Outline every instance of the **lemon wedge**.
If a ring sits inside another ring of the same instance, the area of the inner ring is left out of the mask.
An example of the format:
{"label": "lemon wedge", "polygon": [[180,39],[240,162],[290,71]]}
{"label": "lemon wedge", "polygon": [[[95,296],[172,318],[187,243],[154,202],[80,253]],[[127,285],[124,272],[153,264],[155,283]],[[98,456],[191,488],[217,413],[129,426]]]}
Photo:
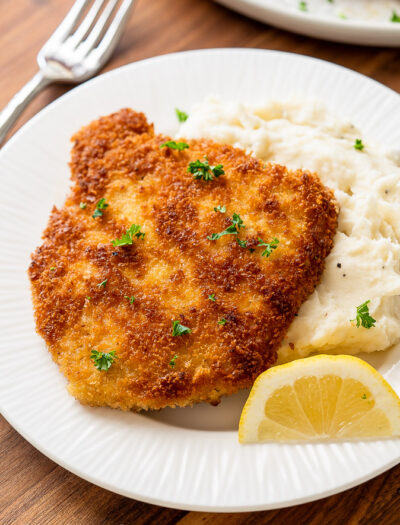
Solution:
{"label": "lemon wedge", "polygon": [[244,443],[267,442],[294,442],[334,439],[339,440],[376,438],[400,436],[400,399],[381,375],[373,368],[361,359],[351,356],[318,355],[271,368],[257,378],[242,412],[239,427],[239,442]]}

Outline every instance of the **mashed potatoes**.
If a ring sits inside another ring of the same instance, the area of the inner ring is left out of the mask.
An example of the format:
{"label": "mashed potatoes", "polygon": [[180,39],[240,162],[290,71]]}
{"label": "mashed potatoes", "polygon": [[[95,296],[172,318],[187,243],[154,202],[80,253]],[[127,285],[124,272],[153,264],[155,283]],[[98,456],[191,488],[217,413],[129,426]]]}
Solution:
{"label": "mashed potatoes", "polygon": [[[400,0],[336,0],[332,2],[325,0],[306,0],[307,13],[344,18],[367,21],[389,22],[392,16],[393,11],[400,10]],[[299,0],[281,0],[281,4],[298,11],[299,9]]]}
{"label": "mashed potatoes", "polygon": [[[327,260],[321,283],[300,309],[298,316],[291,326],[279,352],[279,363],[318,352],[354,354],[386,349],[400,341],[400,168],[395,159],[382,149],[363,140],[364,150],[354,149],[355,140],[361,138],[361,134],[349,123],[334,117],[322,107],[314,104],[272,102],[256,108],[210,98],[191,110],[189,119],[180,127],[179,136],[191,138],[205,137],[244,148],[265,161],[276,162],[293,169],[302,168],[318,173],[323,183],[333,189],[340,206],[339,225],[334,247]],[[358,328],[350,320],[356,317],[356,307],[368,299],[371,314],[376,320],[376,326],[370,329]]]}

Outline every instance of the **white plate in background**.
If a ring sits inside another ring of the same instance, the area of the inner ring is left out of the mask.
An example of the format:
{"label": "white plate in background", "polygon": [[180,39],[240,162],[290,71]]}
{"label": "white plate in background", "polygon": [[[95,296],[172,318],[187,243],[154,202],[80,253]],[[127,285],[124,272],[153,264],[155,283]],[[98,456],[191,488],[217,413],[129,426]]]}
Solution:
{"label": "white plate in background", "polygon": [[[345,43],[373,46],[383,46],[400,47],[400,23],[386,22],[357,20],[353,19],[342,19],[337,16],[316,14],[311,11],[305,12],[300,11],[295,5],[291,7],[283,4],[280,0],[215,0],[219,3],[248,16],[283,29],[308,36]],[[378,4],[382,0],[373,0]],[[400,7],[397,12],[400,16]],[[325,3],[328,0],[320,0]],[[352,0],[356,3],[360,0]]]}
{"label": "white plate in background", "polygon": [[[303,56],[262,50],[221,49],[187,52],[163,56],[131,64],[98,77],[71,91],[43,110],[19,131],[0,152],[0,173],[2,184],[0,199],[0,279],[2,290],[0,297],[1,407],[5,418],[36,448],[65,468],[98,485],[126,496],[160,505],[192,510],[221,511],[251,511],[288,506],[327,496],[363,482],[396,464],[400,459],[400,439],[338,443],[238,445],[237,424],[246,396],[246,391],[224,399],[220,406],[198,405],[193,408],[167,409],[149,414],[126,413],[111,409],[83,407],[67,393],[66,382],[49,355],[42,340],[35,332],[27,270],[31,253],[41,242],[41,236],[53,204],[62,205],[70,183],[68,164],[71,134],[91,120],[124,107],[144,111],[159,132],[174,133],[178,127],[174,107],[186,110],[212,92],[224,99],[260,104],[268,99],[290,98],[318,99],[339,115],[351,119],[367,138],[394,148],[400,143],[400,96],[374,81],[338,66]],[[400,351],[399,347],[369,358],[400,394]]]}

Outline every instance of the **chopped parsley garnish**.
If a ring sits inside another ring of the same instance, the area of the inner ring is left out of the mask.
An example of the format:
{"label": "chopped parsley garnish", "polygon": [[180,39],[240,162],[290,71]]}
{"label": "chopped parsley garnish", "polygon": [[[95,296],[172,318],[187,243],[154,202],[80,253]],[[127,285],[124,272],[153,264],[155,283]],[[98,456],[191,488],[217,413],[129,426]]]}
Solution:
{"label": "chopped parsley garnish", "polygon": [[187,143],[183,142],[176,142],[172,140],[170,141],[168,141],[160,145],[160,148],[164,148],[165,147],[176,150],[181,151],[190,147],[189,146]]}
{"label": "chopped parsley garnish", "polygon": [[130,304],[133,304],[134,300],[135,302],[135,297],[133,296],[124,296],[125,299],[128,299]]}
{"label": "chopped parsley garnish", "polygon": [[133,237],[137,237],[139,240],[141,236],[143,240],[144,239],[145,233],[144,233],[140,231],[140,225],[132,224],[131,226],[122,237],[121,239],[115,239],[110,242],[116,247],[117,246],[132,245],[133,243]]}
{"label": "chopped parsley garnish", "polygon": [[216,301],[215,294],[210,294],[208,297],[208,299],[214,302]]}
{"label": "chopped parsley garnish", "polygon": [[54,271],[56,268],[54,266],[49,269],[52,271]]}
{"label": "chopped parsley garnish", "polygon": [[97,285],[98,287],[102,287],[105,288],[107,283],[108,279],[105,279],[105,280],[98,284]]}
{"label": "chopped parsley garnish", "polygon": [[361,397],[363,399],[367,399],[367,397],[365,393],[363,393]]}
{"label": "chopped parsley garnish", "polygon": [[356,139],[353,147],[357,150],[362,151],[364,148],[365,147],[361,139]]}
{"label": "chopped parsley garnish", "polygon": [[226,211],[226,207],[224,206],[219,205],[215,207],[214,206],[214,211],[216,212],[225,213]]}
{"label": "chopped parsley garnish", "polygon": [[308,10],[306,1],[300,1],[298,6],[299,10],[304,11],[304,12]]}
{"label": "chopped parsley garnish", "polygon": [[263,246],[261,247],[266,247],[264,251],[262,252],[261,256],[265,256],[268,257],[271,255],[272,251],[276,249],[278,245],[279,241],[276,237],[271,242],[267,243],[263,241],[263,240],[259,238],[259,242],[258,247]]}
{"label": "chopped parsley garnish", "polygon": [[204,162],[197,160],[193,162],[190,162],[187,171],[193,174],[194,179],[203,179],[206,181],[213,180],[214,176],[216,179],[225,173],[222,165],[220,164],[216,166],[210,166],[209,162],[207,157],[204,157]]}
{"label": "chopped parsley garnish", "polygon": [[213,241],[218,239],[225,235],[231,235],[229,234],[236,235],[238,234],[238,232],[233,224],[232,225],[222,232],[218,233],[214,233],[209,236],[206,238]]}
{"label": "chopped parsley garnish", "polygon": [[182,111],[177,108],[175,108],[176,115],[177,117],[179,122],[184,122],[188,119],[189,115],[186,113]]}
{"label": "chopped parsley garnish", "polygon": [[341,12],[341,13],[338,14],[338,17],[344,20],[348,19],[347,18],[347,15]]}
{"label": "chopped parsley garnish", "polygon": [[117,360],[116,351],[112,351],[108,353],[103,352],[92,349],[90,358],[92,359],[96,368],[101,371],[107,371],[111,366],[116,358]]}
{"label": "chopped parsley garnish", "polygon": [[225,325],[227,322],[228,321],[224,318],[220,318],[222,319],[218,321],[218,324],[221,325]]}
{"label": "chopped parsley garnish", "polygon": [[90,296],[86,296],[86,300],[90,301],[91,299],[91,297]]}
{"label": "chopped parsley garnish", "polygon": [[170,366],[173,367],[174,367],[176,363],[176,359],[178,358],[178,355],[175,354],[169,363]]}
{"label": "chopped parsley garnish", "polygon": [[376,321],[369,313],[368,303],[370,303],[370,300],[368,300],[363,303],[357,307],[356,318],[351,320],[351,322],[356,321],[356,326],[359,327],[361,326],[368,329],[375,326]]}
{"label": "chopped parsley garnish", "polygon": [[238,232],[241,228],[245,228],[244,224],[243,226],[243,221],[240,217],[239,214],[234,213],[232,217],[232,224],[238,227]]}
{"label": "chopped parsley garnish", "polygon": [[92,217],[95,218],[99,217],[103,215],[103,211],[110,205],[105,202],[105,198],[101,198],[96,205],[96,207]]}
{"label": "chopped parsley garnish", "polygon": [[80,202],[80,208],[82,209],[86,209],[87,205],[88,204],[84,202]]}
{"label": "chopped parsley garnish", "polygon": [[393,10],[392,15],[390,20],[391,22],[400,23],[400,14],[399,16],[395,10]]}
{"label": "chopped parsley garnish", "polygon": [[207,236],[207,239],[212,240],[216,240],[220,238],[225,235],[236,235],[238,234],[240,229],[246,227],[243,225],[243,221],[238,214],[234,213],[232,217],[232,224],[222,232],[218,233],[214,233],[209,236]]}
{"label": "chopped parsley garnish", "polygon": [[247,246],[247,242],[246,240],[242,240],[238,238],[236,238],[238,245],[242,248],[246,248],[251,252],[249,253],[253,253],[255,250],[254,248],[250,248]]}
{"label": "chopped parsley garnish", "polygon": [[172,335],[175,336],[180,336],[191,333],[191,329],[182,325],[179,321],[175,320],[174,322],[173,320]]}

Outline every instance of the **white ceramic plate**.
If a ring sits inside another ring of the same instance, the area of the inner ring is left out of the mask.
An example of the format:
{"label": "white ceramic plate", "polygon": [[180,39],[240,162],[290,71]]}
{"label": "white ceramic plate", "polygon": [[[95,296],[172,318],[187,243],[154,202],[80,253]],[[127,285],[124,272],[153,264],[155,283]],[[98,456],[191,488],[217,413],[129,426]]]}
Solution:
{"label": "white ceramic plate", "polygon": [[[301,12],[295,4],[293,7],[282,4],[281,0],[215,0],[218,2],[248,16],[293,32],[323,39],[353,44],[376,46],[391,46],[396,47],[400,46],[400,23],[385,22],[373,21],[365,21],[353,19],[342,19],[337,16],[316,14],[311,11],[307,12]],[[379,4],[382,0],[374,0]],[[352,0],[356,3],[360,0]]]}
{"label": "white ceramic plate", "polygon": [[[173,108],[189,109],[192,104],[211,93],[233,100],[261,103],[267,99],[293,96],[322,100],[334,111],[353,120],[366,136],[394,147],[400,143],[400,97],[388,89],[351,71],[310,58],[277,52],[226,49],[189,52],[159,57],[126,66],[92,80],[66,94],[37,115],[6,144],[0,155],[0,171],[2,186],[0,207],[1,353],[1,401],[3,414],[22,435],[47,456],[74,473],[103,487],[130,497],[161,505],[195,510],[230,511],[258,510],[290,505],[326,496],[366,480],[396,464],[400,458],[400,440],[349,443],[239,446],[237,439],[237,423],[247,392],[227,398],[217,408],[204,405],[182,409],[166,409],[154,414],[142,415],[108,409],[83,407],[67,393],[64,379],[51,359],[43,342],[35,332],[27,272],[31,251],[38,245],[53,203],[61,205],[69,188],[69,139],[72,133],[91,120],[126,106],[144,111],[160,132],[173,133],[178,128]],[[373,362],[400,393],[400,370],[394,366],[400,359],[400,348],[373,357]]]}

